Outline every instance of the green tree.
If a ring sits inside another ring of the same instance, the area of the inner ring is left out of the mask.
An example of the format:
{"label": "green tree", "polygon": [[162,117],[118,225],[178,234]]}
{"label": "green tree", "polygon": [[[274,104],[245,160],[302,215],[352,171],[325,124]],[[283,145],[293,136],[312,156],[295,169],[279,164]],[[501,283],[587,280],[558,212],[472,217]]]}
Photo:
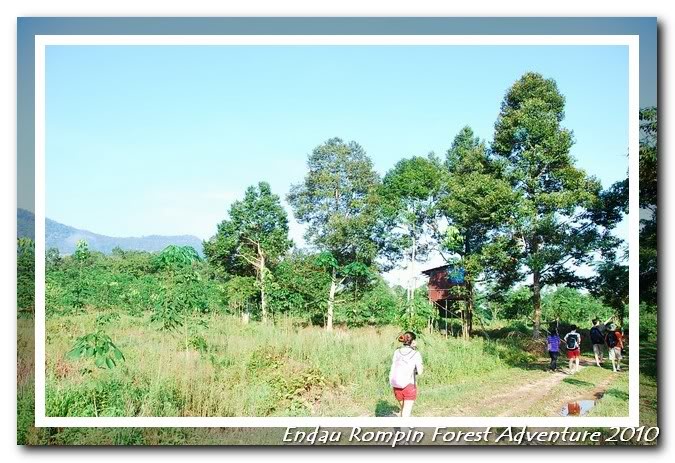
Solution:
{"label": "green tree", "polygon": [[217,234],[204,244],[204,250],[209,262],[231,274],[244,276],[255,273],[260,299],[262,320],[266,322],[268,302],[267,291],[269,270],[288,250],[292,246],[292,242],[288,237],[288,219],[277,195],[272,194],[270,186],[267,182],[260,182],[257,187],[252,186],[247,189],[243,200],[234,202],[229,210],[229,218],[219,223]]}
{"label": "green tree", "polygon": [[428,238],[432,235],[437,217],[437,204],[443,184],[443,168],[437,157],[431,155],[426,158],[417,156],[399,161],[384,177],[381,188],[382,218],[382,229],[380,234],[384,242],[382,247],[385,257],[391,262],[396,262],[405,257],[410,275],[406,298],[409,306],[414,297],[417,276],[414,265],[419,261],[427,259],[430,248]]}
{"label": "green tree", "polygon": [[46,270],[55,269],[59,267],[63,263],[63,259],[60,253],[58,248],[49,248],[46,252]]}
{"label": "green tree", "polygon": [[318,255],[297,250],[285,256],[273,271],[273,282],[270,297],[271,302],[278,311],[302,318],[316,324],[323,323],[326,312],[326,300],[325,295],[330,285],[330,276],[318,263]]}
{"label": "green tree", "polygon": [[[186,363],[188,359],[189,338],[188,340],[190,314],[193,309],[200,304],[199,297],[194,292],[200,278],[194,268],[194,264],[200,260],[198,253],[191,246],[183,246],[169,245],[155,257],[155,267],[164,274],[164,281],[162,285],[161,297],[157,302],[151,321],[161,323],[161,330],[172,331],[183,325],[185,356]],[[164,340],[162,337],[162,350]]]}
{"label": "green tree", "polygon": [[600,301],[589,294],[583,293],[577,289],[561,286],[551,291],[547,291],[543,294],[542,301],[542,307],[543,317],[550,322],[557,321],[567,324],[576,324],[580,326],[589,326],[592,319],[597,318],[604,321],[612,317],[612,308],[605,305]]}
{"label": "green tree", "polygon": [[73,257],[76,267],[77,276],[75,280],[74,295],[75,296],[73,305],[79,309],[83,308],[85,304],[85,299],[91,290],[88,277],[85,270],[92,262],[92,255],[85,240],[79,240],[76,244],[76,248]]}
{"label": "green tree", "polygon": [[[600,243],[599,250],[601,258],[595,265],[596,275],[590,279],[588,287],[592,294],[613,309],[621,325],[623,325],[629,294],[629,274],[626,262],[628,258],[628,250],[623,240],[606,233]],[[595,210],[593,215],[596,224],[610,228],[628,212],[628,178],[614,184],[600,195],[600,207]]]}
{"label": "green tree", "polygon": [[465,286],[459,290],[466,301],[466,305],[462,312],[463,333],[466,338],[471,335],[474,303],[474,287],[484,270],[485,263],[484,252],[491,250],[488,245],[493,237],[509,225],[518,199],[510,184],[502,177],[501,166],[489,158],[486,146],[474,133],[468,125],[458,133],[446,155],[447,183],[439,207],[450,226],[440,238],[442,250],[451,255],[441,252],[446,261],[465,269]]}
{"label": "green tree", "polygon": [[[154,263],[156,268],[164,274],[164,281],[162,285],[161,298],[156,304],[154,313],[151,317],[152,321],[160,322],[163,329],[168,331],[173,330],[182,325],[192,309],[195,301],[190,296],[188,288],[196,279],[192,265],[200,259],[198,254],[191,246],[183,246],[169,245],[155,257]],[[187,325],[185,325],[186,343],[187,349]]]}
{"label": "green tree", "polygon": [[658,126],[657,121],[657,107],[652,107],[640,109],[640,127],[641,133],[639,155],[639,195],[640,217],[639,259],[640,275],[640,301],[652,306],[657,306],[657,264],[657,198],[658,176],[657,141]]}
{"label": "green tree", "polygon": [[333,138],[314,149],[308,158],[309,171],[303,183],[292,186],[288,199],[299,222],[309,224],[304,238],[321,252],[318,263],[330,273],[331,281],[327,296],[326,329],[332,331],[333,323],[335,296],[344,288],[344,284],[348,279],[357,280],[365,277],[377,254],[378,248],[373,235],[377,220],[377,191],[379,180],[370,160],[361,146],[354,142],[345,143],[340,138]]}
{"label": "green tree", "polygon": [[541,320],[541,289],[548,284],[580,284],[583,280],[573,269],[590,261],[601,235],[593,219],[593,211],[600,206],[600,182],[577,167],[570,152],[573,142],[572,133],[561,125],[564,115],[565,100],[553,79],[547,79],[536,73],[526,73],[507,91],[495,127],[492,153],[504,164],[506,177],[520,198],[512,236],[515,252],[513,256],[518,264],[516,278],[522,279],[528,274],[531,278],[534,336],[539,337]]}
{"label": "green tree", "polygon": [[599,298],[608,306],[612,308],[619,321],[620,325],[623,325],[629,294],[629,271],[628,266],[621,263],[622,261],[608,260],[600,263],[596,268],[597,275],[593,280],[591,291],[593,295]]}
{"label": "green tree", "polygon": [[34,310],[35,282],[35,246],[33,240],[23,237],[17,239],[17,310],[32,313]]}

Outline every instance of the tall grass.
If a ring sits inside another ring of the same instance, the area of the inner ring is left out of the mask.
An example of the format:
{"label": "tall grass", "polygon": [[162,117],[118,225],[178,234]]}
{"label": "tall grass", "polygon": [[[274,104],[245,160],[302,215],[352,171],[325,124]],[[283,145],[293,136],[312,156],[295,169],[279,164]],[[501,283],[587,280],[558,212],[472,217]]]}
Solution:
{"label": "tall grass", "polygon": [[[188,323],[188,349],[182,327],[175,333],[162,332],[145,317],[122,315],[103,328],[124,353],[126,361],[111,370],[96,368],[92,359],[68,360],[65,355],[79,336],[95,330],[102,314],[86,313],[51,318],[47,322],[47,415],[55,416],[366,416],[392,410],[396,405],[388,383],[388,374],[398,332],[396,327],[368,327],[328,332],[316,327],[301,327],[288,318],[273,325],[256,323],[242,324],[238,318],[220,314],[195,315]],[[419,349],[424,357],[425,373],[419,378],[420,396],[418,408],[420,413],[446,415],[479,387],[489,389],[492,383],[517,380],[524,371],[514,367],[530,358],[513,340],[489,341],[479,338],[466,341],[437,334],[427,334],[419,338]]]}

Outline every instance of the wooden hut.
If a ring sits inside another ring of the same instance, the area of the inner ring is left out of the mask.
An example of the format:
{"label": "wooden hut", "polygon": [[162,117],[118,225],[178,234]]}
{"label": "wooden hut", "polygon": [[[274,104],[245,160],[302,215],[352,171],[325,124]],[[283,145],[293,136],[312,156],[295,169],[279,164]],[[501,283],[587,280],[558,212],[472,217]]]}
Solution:
{"label": "wooden hut", "polygon": [[463,328],[464,335],[468,336],[471,330],[471,319],[470,308],[466,296],[467,292],[462,289],[466,286],[464,269],[455,265],[444,265],[423,271],[422,273],[428,277],[428,297],[430,302],[437,308],[439,316],[445,319],[446,333],[447,335],[447,319],[453,317],[461,319]]}

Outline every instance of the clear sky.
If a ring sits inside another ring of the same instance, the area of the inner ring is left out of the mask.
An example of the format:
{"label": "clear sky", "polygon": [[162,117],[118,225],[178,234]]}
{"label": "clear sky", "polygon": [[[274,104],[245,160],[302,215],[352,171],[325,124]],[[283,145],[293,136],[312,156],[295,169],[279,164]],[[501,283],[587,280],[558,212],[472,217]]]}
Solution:
{"label": "clear sky", "polygon": [[[285,198],[291,184],[303,181],[307,156],[315,146],[334,136],[362,144],[381,176],[401,158],[433,152],[443,156],[460,128],[469,124],[480,137],[490,142],[502,98],[509,87],[525,72],[534,71],[556,80],[567,101],[564,125],[573,131],[576,142],[572,151],[580,166],[599,178],[605,188],[628,174],[628,52],[625,46],[48,46],[46,58],[46,216],[72,226],[111,236],[190,234],[206,239],[216,232],[216,224],[226,217],[229,204],[242,196],[246,187],[263,180],[270,183],[274,192]],[[291,219],[292,238],[301,243],[302,232],[285,202]],[[626,220],[616,230],[620,237],[627,238]]]}

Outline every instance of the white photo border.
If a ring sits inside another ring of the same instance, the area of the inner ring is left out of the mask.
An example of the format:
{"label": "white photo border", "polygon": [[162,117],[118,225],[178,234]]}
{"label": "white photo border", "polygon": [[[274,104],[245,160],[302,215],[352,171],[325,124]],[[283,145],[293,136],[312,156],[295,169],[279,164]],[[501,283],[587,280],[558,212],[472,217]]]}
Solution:
{"label": "white photo border", "polygon": [[[317,427],[445,427],[639,427],[639,190],[639,35],[35,35],[35,249],[36,253],[35,280],[35,427]],[[46,369],[45,278],[45,238],[45,66],[46,47],[51,45],[317,45],[491,45],[495,46],[522,45],[622,45],[628,47],[628,96],[629,192],[628,238],[629,254],[629,323],[632,328],[631,342],[636,347],[631,350],[631,367],[629,371],[629,416],[623,417],[313,417],[46,417],[45,386]]]}

